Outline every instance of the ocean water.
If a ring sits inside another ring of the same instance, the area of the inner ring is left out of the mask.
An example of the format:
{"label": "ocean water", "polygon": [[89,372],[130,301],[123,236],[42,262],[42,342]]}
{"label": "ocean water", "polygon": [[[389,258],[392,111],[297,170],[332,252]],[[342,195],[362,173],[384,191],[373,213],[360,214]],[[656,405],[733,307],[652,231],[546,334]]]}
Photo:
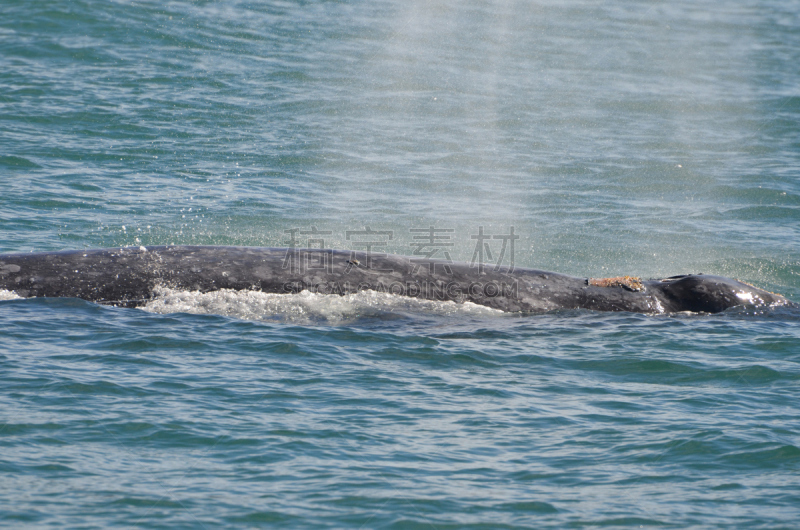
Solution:
{"label": "ocean water", "polygon": [[[161,244],[285,246],[292,244],[439,256],[540,268],[582,276],[665,276],[693,272],[732,276],[800,301],[800,2],[790,0],[638,2],[542,1],[106,1],[4,0],[0,5],[0,253]],[[346,296],[163,292],[143,310],[105,307],[74,299],[22,299],[0,292],[0,526],[98,528],[796,528],[800,519],[800,313],[795,309],[659,316],[571,311],[537,315],[504,314],[478,306],[422,301],[369,292]],[[493,237],[476,249],[479,232]]]}

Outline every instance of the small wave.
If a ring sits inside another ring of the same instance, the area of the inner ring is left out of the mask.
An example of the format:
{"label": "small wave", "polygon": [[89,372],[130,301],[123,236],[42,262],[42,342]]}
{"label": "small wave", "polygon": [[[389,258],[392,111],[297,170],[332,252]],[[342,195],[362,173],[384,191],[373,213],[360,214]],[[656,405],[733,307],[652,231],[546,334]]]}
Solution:
{"label": "small wave", "polygon": [[13,300],[20,299],[23,297],[18,296],[15,292],[7,290],[0,289],[0,300]]}
{"label": "small wave", "polygon": [[186,291],[160,287],[156,292],[156,297],[142,308],[146,311],[165,314],[169,313],[214,314],[249,320],[285,321],[299,323],[332,323],[337,324],[365,317],[383,318],[392,315],[422,314],[444,316],[456,315],[489,316],[500,316],[506,313],[469,302],[436,301],[413,298],[368,290],[346,295],[313,293],[307,290],[297,294],[278,294],[255,291],[238,291],[225,289],[212,292]]}
{"label": "small wave", "polygon": [[0,165],[9,167],[18,168],[28,168],[26,169],[40,168],[40,166],[34,162],[26,158],[14,156],[0,156]]}

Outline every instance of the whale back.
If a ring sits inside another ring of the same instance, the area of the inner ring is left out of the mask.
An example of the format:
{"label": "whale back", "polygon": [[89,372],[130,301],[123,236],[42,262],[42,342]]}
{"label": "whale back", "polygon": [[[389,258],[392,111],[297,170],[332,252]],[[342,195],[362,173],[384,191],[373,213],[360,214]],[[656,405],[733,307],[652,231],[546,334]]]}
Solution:
{"label": "whale back", "polygon": [[667,278],[659,281],[656,285],[667,301],[667,308],[669,312],[685,311],[709,313],[715,313],[739,306],[764,306],[785,305],[790,304],[784,297],[755,287],[741,281],[721,276],[694,274]]}
{"label": "whale back", "polygon": [[204,292],[223,289],[250,290],[272,293],[295,293],[306,290],[323,294],[348,294],[367,289],[433,300],[468,301],[508,312],[543,312],[566,309],[581,309],[650,313],[681,312],[716,313],[737,306],[761,306],[794,305],[783,297],[730,278],[706,275],[688,275],[643,281],[633,277],[590,279],[525,268],[480,269],[471,264],[422,259],[387,254],[379,255],[337,250],[194,246],[169,246],[165,247],[134,247],[27,254],[0,254],[0,287],[23,297],[75,297],[103,304],[133,307],[152,301],[158,286]]}

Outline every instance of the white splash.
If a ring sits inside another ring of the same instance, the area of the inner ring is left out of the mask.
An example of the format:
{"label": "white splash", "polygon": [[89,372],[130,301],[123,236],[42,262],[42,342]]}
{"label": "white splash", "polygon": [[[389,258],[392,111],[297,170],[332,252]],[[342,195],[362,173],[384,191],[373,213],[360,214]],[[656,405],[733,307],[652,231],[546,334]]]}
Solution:
{"label": "white splash", "polygon": [[0,300],[13,300],[20,299],[23,297],[18,296],[15,292],[7,290],[0,289]]}
{"label": "white splash", "polygon": [[225,289],[206,293],[160,288],[156,292],[156,298],[145,305],[142,310],[157,313],[171,313],[214,314],[249,320],[276,320],[285,322],[308,323],[318,322],[339,323],[363,317],[378,317],[390,314],[404,314],[494,316],[501,316],[504,312],[468,302],[436,301],[413,298],[367,290],[342,296],[337,294],[321,294],[304,291],[298,294],[277,294],[254,291],[238,291]]}
{"label": "white splash", "polygon": [[738,298],[748,303],[754,303],[754,298],[752,293],[744,292],[737,292],[736,295]]}

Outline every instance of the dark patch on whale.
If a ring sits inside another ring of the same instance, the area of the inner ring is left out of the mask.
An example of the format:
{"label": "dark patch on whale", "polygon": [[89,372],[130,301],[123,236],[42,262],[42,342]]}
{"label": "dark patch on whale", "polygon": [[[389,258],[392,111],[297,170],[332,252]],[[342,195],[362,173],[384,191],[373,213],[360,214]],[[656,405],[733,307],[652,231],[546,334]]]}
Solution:
{"label": "dark patch on whale", "polygon": [[543,312],[564,309],[585,309],[603,311],[625,311],[656,314],[687,311],[713,313],[739,306],[771,307],[795,304],[783,297],[730,278],[707,275],[685,275],[647,280],[631,277],[591,279],[532,269],[503,267],[493,268],[455,262],[414,258],[396,255],[336,250],[203,246],[155,246],[23,254],[0,254],[0,289],[12,291],[22,297],[73,297],[103,304],[131,307],[141,306],[153,299],[159,287],[206,292],[223,289],[254,290],[270,293],[296,293],[305,290],[319,293],[345,295],[366,289],[431,300],[467,301],[508,312]]}

